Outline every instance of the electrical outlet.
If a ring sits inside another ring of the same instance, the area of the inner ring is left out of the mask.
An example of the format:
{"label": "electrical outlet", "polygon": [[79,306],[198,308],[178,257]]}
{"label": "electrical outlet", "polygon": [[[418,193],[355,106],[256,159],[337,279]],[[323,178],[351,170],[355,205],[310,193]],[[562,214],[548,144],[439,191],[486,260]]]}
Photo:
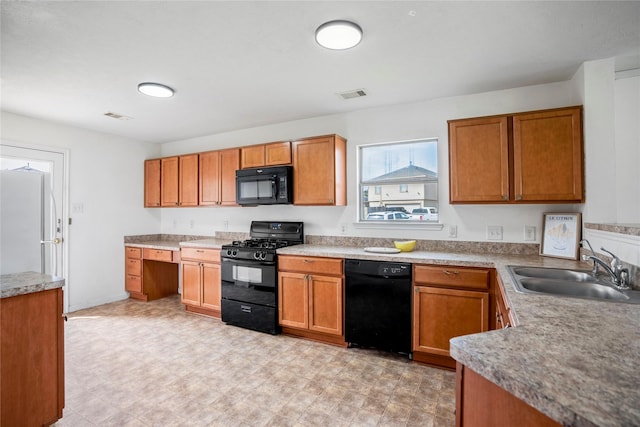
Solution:
{"label": "electrical outlet", "polygon": [[195,222],[192,218],[189,222],[190,228],[193,229],[195,225]]}
{"label": "electrical outlet", "polygon": [[228,231],[229,227],[229,222],[225,220],[224,223],[224,230],[227,231]]}
{"label": "electrical outlet", "polygon": [[502,240],[503,238],[503,233],[502,226],[487,226],[487,239],[490,240]]}
{"label": "electrical outlet", "polygon": [[449,238],[457,238],[457,226],[455,225],[450,225],[449,228]]}
{"label": "electrical outlet", "polygon": [[527,241],[535,241],[536,237],[536,228],[535,226],[525,225],[524,228],[524,240]]}
{"label": "electrical outlet", "polygon": [[347,233],[348,228],[348,224],[346,223],[341,223],[340,226],[340,230],[342,235],[346,235]]}

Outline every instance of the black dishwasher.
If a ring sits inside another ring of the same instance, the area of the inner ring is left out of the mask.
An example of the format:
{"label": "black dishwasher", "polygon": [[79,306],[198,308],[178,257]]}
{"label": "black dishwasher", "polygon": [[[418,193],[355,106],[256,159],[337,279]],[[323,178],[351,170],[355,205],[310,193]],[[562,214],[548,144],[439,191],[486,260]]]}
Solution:
{"label": "black dishwasher", "polygon": [[412,281],[411,264],[407,263],[345,259],[345,340],[351,346],[373,348],[407,354],[411,357],[411,293]]}

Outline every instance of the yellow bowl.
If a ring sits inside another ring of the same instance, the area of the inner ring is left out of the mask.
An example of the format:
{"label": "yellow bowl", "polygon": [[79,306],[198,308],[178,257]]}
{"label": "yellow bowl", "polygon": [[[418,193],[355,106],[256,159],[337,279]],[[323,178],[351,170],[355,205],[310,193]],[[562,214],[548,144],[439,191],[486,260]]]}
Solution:
{"label": "yellow bowl", "polygon": [[394,244],[396,248],[403,252],[412,252],[416,244],[416,240],[409,240],[407,241],[394,241]]}

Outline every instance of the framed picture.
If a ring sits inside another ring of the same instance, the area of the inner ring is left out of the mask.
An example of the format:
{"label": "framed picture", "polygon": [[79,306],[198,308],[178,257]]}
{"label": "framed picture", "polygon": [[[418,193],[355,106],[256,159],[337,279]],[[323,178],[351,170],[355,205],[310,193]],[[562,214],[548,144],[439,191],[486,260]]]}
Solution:
{"label": "framed picture", "polygon": [[578,259],[581,230],[581,213],[543,213],[543,229],[540,248],[540,255],[552,257],[571,259]]}

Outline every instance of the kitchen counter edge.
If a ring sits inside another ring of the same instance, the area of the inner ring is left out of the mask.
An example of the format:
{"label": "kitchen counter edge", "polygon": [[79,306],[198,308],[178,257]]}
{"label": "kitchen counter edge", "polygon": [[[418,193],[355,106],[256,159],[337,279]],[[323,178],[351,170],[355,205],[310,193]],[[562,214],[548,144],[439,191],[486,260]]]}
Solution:
{"label": "kitchen counter edge", "polygon": [[64,279],[55,276],[33,272],[23,272],[19,273],[0,275],[0,298],[6,298],[59,288],[63,287],[65,283]]}

